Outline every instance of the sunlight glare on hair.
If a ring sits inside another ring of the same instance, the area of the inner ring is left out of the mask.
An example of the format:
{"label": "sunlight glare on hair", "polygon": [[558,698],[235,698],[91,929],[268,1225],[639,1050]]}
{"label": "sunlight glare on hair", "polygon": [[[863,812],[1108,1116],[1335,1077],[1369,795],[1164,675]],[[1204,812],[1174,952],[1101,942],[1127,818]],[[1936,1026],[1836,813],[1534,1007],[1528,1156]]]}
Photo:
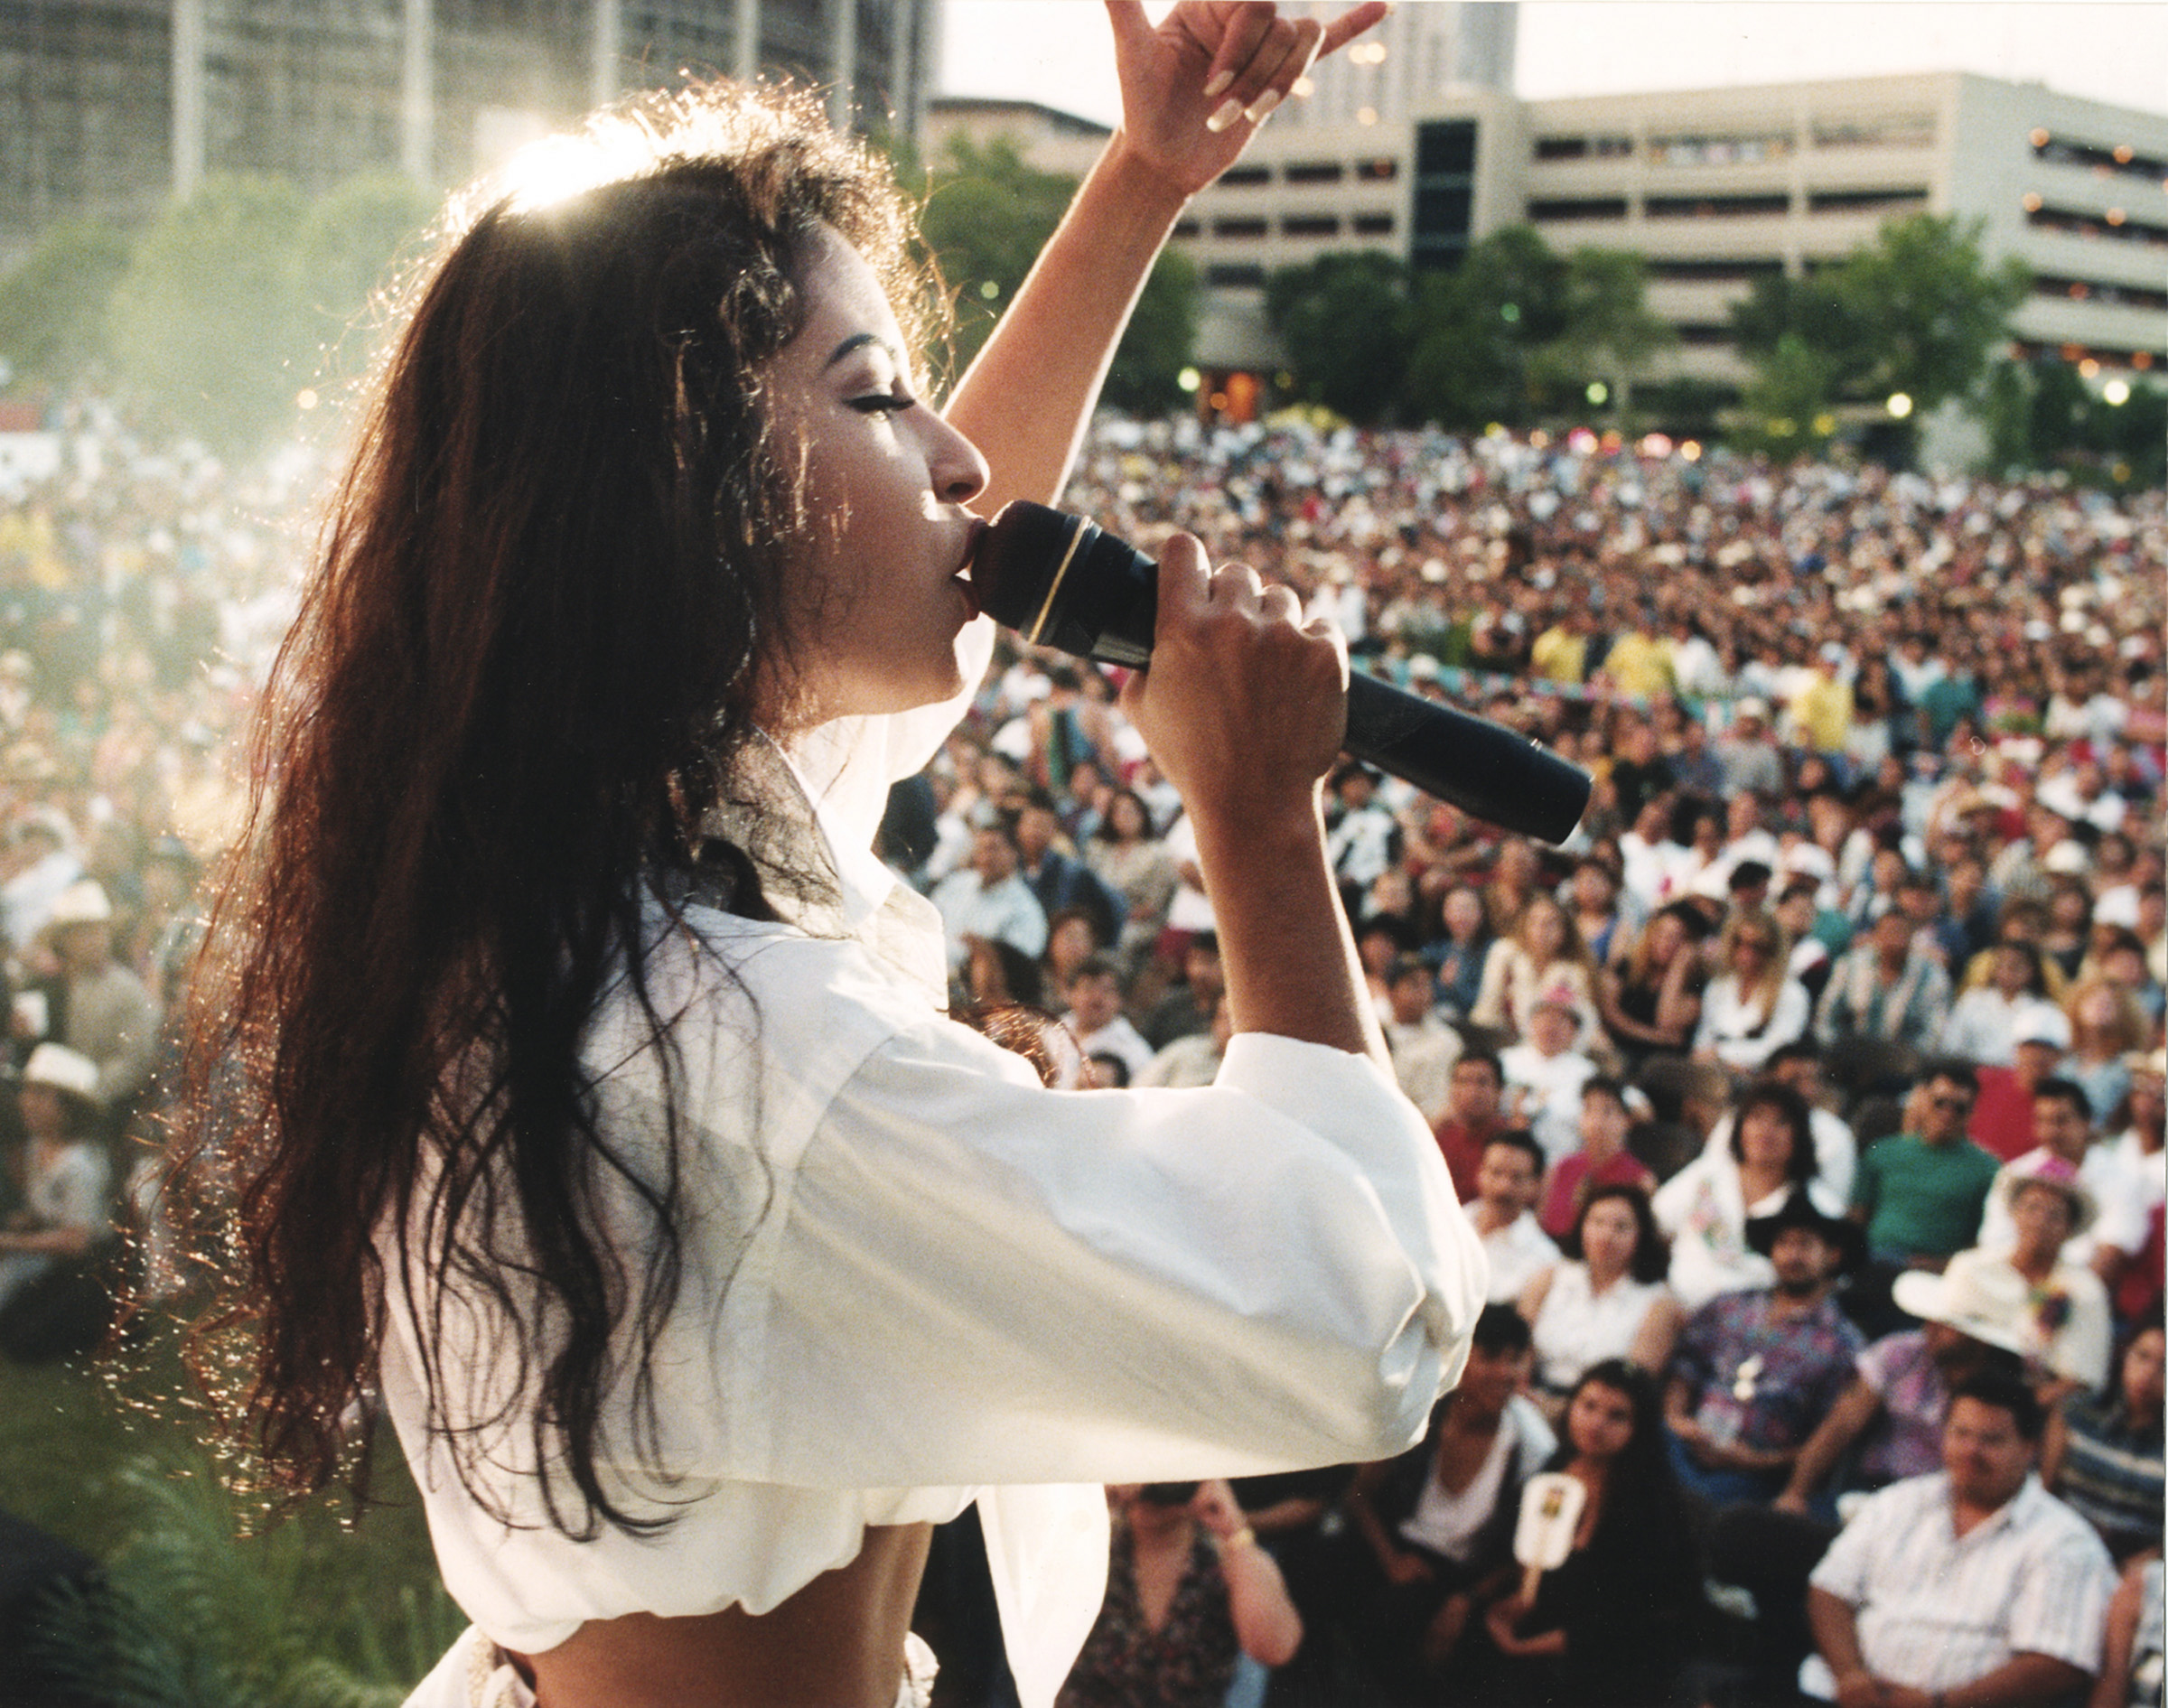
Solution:
{"label": "sunlight glare on hair", "polygon": [[630,120],[593,126],[580,134],[560,134],[544,137],[519,149],[503,167],[499,185],[513,211],[530,214],[547,210],[598,186],[629,178],[654,164],[657,139],[646,126]]}

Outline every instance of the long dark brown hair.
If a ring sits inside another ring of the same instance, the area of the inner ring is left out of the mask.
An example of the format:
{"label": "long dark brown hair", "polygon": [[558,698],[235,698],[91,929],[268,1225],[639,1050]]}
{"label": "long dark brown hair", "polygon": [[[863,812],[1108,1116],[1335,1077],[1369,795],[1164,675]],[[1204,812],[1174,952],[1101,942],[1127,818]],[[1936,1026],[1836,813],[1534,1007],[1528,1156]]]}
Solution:
{"label": "long dark brown hair", "polygon": [[[912,224],[883,163],[827,129],[810,98],[712,84],[619,110],[541,157],[547,173],[455,216],[379,378],[296,622],[275,665],[254,733],[250,830],[222,882],[194,993],[188,1083],[192,1180],[216,1198],[220,1296],[196,1339],[199,1369],[228,1379],[226,1423],[276,1489],[317,1490],[356,1466],[341,1423],[371,1380],[388,1322],[388,1276],[415,1306],[432,1428],[450,1438],[469,1489],[481,1433],[525,1423],[550,1522],[578,1536],[668,1522],[612,1499],[597,1473],[598,1410],[629,1377],[640,1442],[656,1439],[647,1364],[682,1278],[676,1099],[660,1159],[604,1129],[580,1045],[610,986],[622,978],[672,1089],[668,1021],[649,994],[641,922],[654,871],[686,859],[704,815],[729,798],[751,724],[754,678],[788,642],[786,584],[804,525],[789,464],[765,429],[761,370],[800,323],[799,260],[821,225],[835,229],[873,265],[913,336],[930,300],[911,259]],[[486,1314],[520,1396],[485,1418],[460,1414],[462,1373],[439,1354],[447,1292]]]}

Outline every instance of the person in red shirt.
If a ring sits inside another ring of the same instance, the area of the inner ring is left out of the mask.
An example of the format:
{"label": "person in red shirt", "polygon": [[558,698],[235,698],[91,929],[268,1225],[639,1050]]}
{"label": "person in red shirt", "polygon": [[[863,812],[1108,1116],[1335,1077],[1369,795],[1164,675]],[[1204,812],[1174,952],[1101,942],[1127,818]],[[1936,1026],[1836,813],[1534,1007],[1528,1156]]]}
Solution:
{"label": "person in red shirt", "polygon": [[1537,1220],[1544,1232],[1555,1239],[1562,1238],[1576,1226],[1590,1194],[1604,1185],[1632,1185],[1652,1194],[1658,1183],[1653,1173],[1625,1148],[1631,1124],[1622,1085],[1615,1079],[1599,1077],[1589,1079],[1583,1088],[1579,1129],[1582,1147],[1559,1161],[1551,1172]]}
{"label": "person in red shirt", "polygon": [[1477,1176],[1485,1146],[1509,1126],[1502,1107],[1504,1075],[1498,1055],[1487,1050],[1466,1050],[1451,1070],[1445,1115],[1434,1130],[1459,1199],[1464,1205],[1478,1196]]}

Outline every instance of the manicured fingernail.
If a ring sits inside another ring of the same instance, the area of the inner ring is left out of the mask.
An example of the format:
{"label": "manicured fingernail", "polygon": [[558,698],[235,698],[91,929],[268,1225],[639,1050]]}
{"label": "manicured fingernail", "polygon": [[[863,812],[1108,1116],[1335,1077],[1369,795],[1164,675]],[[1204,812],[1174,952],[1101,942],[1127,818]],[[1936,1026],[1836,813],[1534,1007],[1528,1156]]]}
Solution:
{"label": "manicured fingernail", "polygon": [[1261,125],[1281,103],[1284,98],[1282,92],[1277,90],[1268,90],[1255,101],[1246,111],[1246,117],[1252,125]]}
{"label": "manicured fingernail", "polygon": [[1231,70],[1222,70],[1212,77],[1203,88],[1203,97],[1208,99],[1220,94],[1232,84],[1235,74]]}
{"label": "manicured fingernail", "polygon": [[1243,108],[1238,100],[1229,98],[1218,107],[1206,121],[1206,128],[1212,133],[1222,132],[1232,125],[1242,116]]}

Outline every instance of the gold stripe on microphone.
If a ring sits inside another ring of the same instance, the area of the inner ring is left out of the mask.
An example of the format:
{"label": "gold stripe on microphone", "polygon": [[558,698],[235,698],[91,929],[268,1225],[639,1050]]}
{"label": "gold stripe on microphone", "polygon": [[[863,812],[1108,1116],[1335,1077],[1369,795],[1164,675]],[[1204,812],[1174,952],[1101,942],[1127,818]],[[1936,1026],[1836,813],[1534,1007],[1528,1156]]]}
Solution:
{"label": "gold stripe on microphone", "polygon": [[1066,548],[1052,575],[1038,616],[1025,639],[1035,645],[1048,622],[1068,567],[1074,555],[1087,525],[1086,518],[1077,516],[1070,518],[1072,526]]}

